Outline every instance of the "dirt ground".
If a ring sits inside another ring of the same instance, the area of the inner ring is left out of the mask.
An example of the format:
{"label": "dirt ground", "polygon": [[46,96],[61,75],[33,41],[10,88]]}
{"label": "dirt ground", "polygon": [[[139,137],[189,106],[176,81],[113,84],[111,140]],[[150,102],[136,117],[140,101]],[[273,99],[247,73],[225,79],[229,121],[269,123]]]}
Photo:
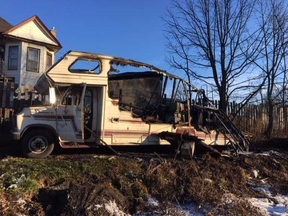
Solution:
{"label": "dirt ground", "polygon": [[[59,151],[46,159],[32,159],[22,158],[18,143],[1,145],[0,178],[0,215],[116,215],[188,215],[178,210],[190,203],[196,206],[196,211],[201,215],[262,215],[258,208],[250,204],[246,199],[254,197],[264,197],[274,200],[260,190],[254,189],[264,184],[275,194],[288,195],[288,154],[283,147],[275,149],[272,144],[254,144],[253,148],[257,153],[241,155],[237,157],[221,157],[215,158],[208,153],[196,156],[192,161],[179,158],[174,158],[169,149],[144,149],[145,154],[133,151],[129,153],[124,153],[120,157],[112,155],[109,151],[104,149]],[[261,145],[265,146],[265,154],[261,153]]]}

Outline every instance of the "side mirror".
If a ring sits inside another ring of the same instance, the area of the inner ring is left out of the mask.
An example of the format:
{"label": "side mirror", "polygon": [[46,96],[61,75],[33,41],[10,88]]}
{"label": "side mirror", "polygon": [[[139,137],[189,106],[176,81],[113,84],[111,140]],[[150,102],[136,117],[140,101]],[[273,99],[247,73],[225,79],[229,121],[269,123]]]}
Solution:
{"label": "side mirror", "polygon": [[50,104],[55,104],[56,100],[56,96],[55,89],[54,87],[49,87],[49,96]]}

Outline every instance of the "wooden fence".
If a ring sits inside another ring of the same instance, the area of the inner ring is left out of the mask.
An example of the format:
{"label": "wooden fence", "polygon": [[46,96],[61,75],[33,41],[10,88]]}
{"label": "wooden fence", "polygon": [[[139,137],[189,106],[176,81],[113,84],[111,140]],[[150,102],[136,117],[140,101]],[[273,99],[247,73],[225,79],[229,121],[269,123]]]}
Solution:
{"label": "wooden fence", "polygon": [[[264,135],[267,129],[268,121],[268,107],[264,104],[246,104],[235,116],[235,114],[239,109],[242,105],[235,102],[228,103],[226,112],[238,127],[240,130],[252,133],[252,134],[262,136]],[[272,133],[274,137],[285,136],[285,138],[288,131],[288,115],[287,117],[288,110],[288,106],[282,107],[284,106],[275,105],[273,109],[273,131]],[[215,107],[219,108],[219,101],[214,101]]]}
{"label": "wooden fence", "polygon": [[11,111],[13,110],[13,99],[15,88],[14,79],[12,78],[8,78],[4,76],[0,76],[0,118],[2,123],[3,119],[4,117],[4,119],[8,117],[8,118],[12,115]]}
{"label": "wooden fence", "polygon": [[0,75],[0,122],[6,121],[12,119],[15,111],[18,111],[21,107],[25,107],[42,104],[42,102],[47,100],[46,96],[41,95],[36,93],[32,86],[27,86],[21,85],[19,86],[15,83],[13,78],[9,78]]}

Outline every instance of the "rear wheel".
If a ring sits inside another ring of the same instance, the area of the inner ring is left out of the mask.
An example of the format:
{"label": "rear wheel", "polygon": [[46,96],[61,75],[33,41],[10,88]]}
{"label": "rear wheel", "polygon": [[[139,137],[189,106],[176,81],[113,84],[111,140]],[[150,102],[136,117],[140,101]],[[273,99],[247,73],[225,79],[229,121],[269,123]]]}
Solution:
{"label": "rear wheel", "polygon": [[31,130],[25,134],[22,140],[22,149],[25,156],[31,158],[44,158],[51,154],[54,148],[55,139],[54,141],[52,134],[48,132],[50,131],[40,130]]}

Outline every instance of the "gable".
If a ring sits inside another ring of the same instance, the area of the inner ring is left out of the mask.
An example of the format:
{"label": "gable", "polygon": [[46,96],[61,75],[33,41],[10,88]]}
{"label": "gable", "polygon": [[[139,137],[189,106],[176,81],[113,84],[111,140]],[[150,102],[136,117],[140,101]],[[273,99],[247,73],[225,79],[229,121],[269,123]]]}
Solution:
{"label": "gable", "polygon": [[11,31],[7,32],[7,35],[9,35],[26,39],[40,42],[53,45],[58,46],[58,45],[53,39],[38,22],[34,19]]}

